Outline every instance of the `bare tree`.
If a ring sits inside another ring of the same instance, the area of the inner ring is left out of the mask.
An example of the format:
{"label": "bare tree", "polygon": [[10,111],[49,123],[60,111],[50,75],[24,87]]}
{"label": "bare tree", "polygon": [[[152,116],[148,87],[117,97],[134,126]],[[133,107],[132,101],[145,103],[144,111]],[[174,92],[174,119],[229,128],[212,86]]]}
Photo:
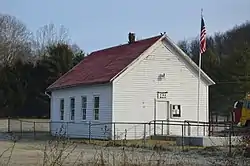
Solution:
{"label": "bare tree", "polygon": [[66,44],[69,42],[68,33],[68,32],[64,26],[62,26],[57,30],[54,24],[48,24],[38,29],[35,36],[34,37],[34,49],[36,53],[34,54],[39,55],[41,55],[41,53],[45,53],[44,52],[48,46],[54,45],[60,43]]}
{"label": "bare tree", "polygon": [[31,32],[27,29],[25,25],[15,17],[9,15],[1,14],[0,15],[0,64],[4,65],[13,63],[16,59],[20,59],[24,60],[31,52],[31,38],[32,40]]}
{"label": "bare tree", "polygon": [[183,41],[179,41],[177,44],[182,50],[183,51],[187,54],[189,55],[190,52],[189,43],[187,40],[181,40]]}

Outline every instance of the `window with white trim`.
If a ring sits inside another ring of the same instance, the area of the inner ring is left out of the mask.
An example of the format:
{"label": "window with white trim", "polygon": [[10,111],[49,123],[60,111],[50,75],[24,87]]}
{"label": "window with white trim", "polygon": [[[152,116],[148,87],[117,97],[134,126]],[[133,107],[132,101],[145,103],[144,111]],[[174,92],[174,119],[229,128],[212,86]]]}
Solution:
{"label": "window with white trim", "polygon": [[61,99],[60,102],[60,120],[64,120],[64,99]]}
{"label": "window with white trim", "polygon": [[70,120],[75,120],[75,98],[73,97],[71,98],[70,99]]}
{"label": "window with white trim", "polygon": [[100,107],[99,109],[100,102],[100,100],[99,96],[94,96],[94,120],[99,120],[99,111]]}
{"label": "window with white trim", "polygon": [[82,96],[81,99],[82,104],[81,105],[82,116],[82,120],[86,120],[86,116],[87,104],[87,97],[86,96]]}

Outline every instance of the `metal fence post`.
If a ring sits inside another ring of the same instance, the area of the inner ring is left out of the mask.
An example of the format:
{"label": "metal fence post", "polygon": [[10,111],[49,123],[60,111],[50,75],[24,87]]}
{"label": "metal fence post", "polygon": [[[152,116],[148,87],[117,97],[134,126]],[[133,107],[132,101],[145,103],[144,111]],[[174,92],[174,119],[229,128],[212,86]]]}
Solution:
{"label": "metal fence post", "polygon": [[206,129],[206,124],[204,122],[203,127],[204,125],[203,130],[203,134],[205,137],[206,133],[205,135],[206,131],[205,133]]}
{"label": "metal fence post", "polygon": [[22,130],[23,132],[22,127],[22,121],[20,119],[20,128],[21,136],[23,136],[23,133]]}
{"label": "metal fence post", "polygon": [[52,121],[47,122],[49,123],[48,127],[50,128],[48,130],[50,135],[52,135],[51,127],[52,123],[51,125]]}
{"label": "metal fence post", "polygon": [[[227,127],[225,119],[224,120],[224,131],[225,131]],[[226,135],[225,134],[225,136],[226,136]]]}
{"label": "metal fence post", "polygon": [[66,122],[66,131],[67,139],[69,139],[69,132],[68,134],[69,128],[69,122]]}
{"label": "metal fence post", "polygon": [[36,122],[33,122],[33,128],[34,132],[33,130],[34,138],[35,140],[36,136]]}
{"label": "metal fence post", "polygon": [[156,102],[157,104],[156,98],[154,98],[154,137],[156,134]]}
{"label": "metal fence post", "polygon": [[146,146],[146,123],[144,123],[144,133],[143,142],[145,148]]}
{"label": "metal fence post", "polygon": [[182,151],[184,151],[184,126],[185,125],[181,124],[182,130]]}
{"label": "metal fence post", "polygon": [[113,129],[113,136],[114,142],[113,140],[113,145],[115,145],[116,135],[116,126],[114,121],[113,126],[114,126]]}
{"label": "metal fence post", "polygon": [[89,144],[91,141],[91,121],[89,121]]}
{"label": "metal fence post", "polygon": [[234,125],[233,126],[233,121],[229,124],[231,125],[232,135],[235,136]]}
{"label": "metal fence post", "polygon": [[188,136],[192,135],[191,134],[191,126],[189,122],[188,123]]}
{"label": "metal fence post", "polygon": [[186,122],[185,120],[183,124],[184,128],[184,134],[182,135],[186,135]]}
{"label": "metal fence post", "polygon": [[10,117],[8,117],[7,124],[7,130],[9,134],[10,131]]}
{"label": "metal fence post", "polygon": [[154,120],[154,137],[156,134],[156,120]]}
{"label": "metal fence post", "polygon": [[231,134],[231,127],[230,125],[229,134],[229,156],[231,156],[231,149],[232,145]]}
{"label": "metal fence post", "polygon": [[161,131],[161,135],[163,135],[163,122],[162,120],[162,124],[161,127],[162,125]]}
{"label": "metal fence post", "polygon": [[151,135],[151,123],[147,124],[149,125],[149,135]]}

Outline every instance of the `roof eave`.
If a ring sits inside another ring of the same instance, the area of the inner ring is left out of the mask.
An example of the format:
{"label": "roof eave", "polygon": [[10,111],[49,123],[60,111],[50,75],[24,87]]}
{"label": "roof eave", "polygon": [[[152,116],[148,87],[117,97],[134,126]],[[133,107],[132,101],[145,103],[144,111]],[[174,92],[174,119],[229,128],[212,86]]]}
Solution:
{"label": "roof eave", "polygon": [[65,89],[70,88],[81,86],[90,86],[104,84],[110,83],[110,81],[102,81],[98,82],[86,83],[82,83],[76,84],[68,85],[56,87],[47,88],[46,91],[47,92],[51,92],[52,91]]}

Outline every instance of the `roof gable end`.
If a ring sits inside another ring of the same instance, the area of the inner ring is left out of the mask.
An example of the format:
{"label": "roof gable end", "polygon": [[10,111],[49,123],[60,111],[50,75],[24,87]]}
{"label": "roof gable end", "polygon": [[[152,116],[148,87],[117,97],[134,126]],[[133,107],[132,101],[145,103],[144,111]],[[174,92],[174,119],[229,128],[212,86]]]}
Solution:
{"label": "roof gable end", "polygon": [[[122,73],[116,74],[118,75],[114,77],[113,80],[118,80],[119,78],[124,76],[129,71],[137,64],[139,63],[155,49],[161,41],[164,41],[168,43],[168,44],[175,53],[181,57],[184,61],[186,63],[194,70],[198,77],[198,74],[199,68],[194,61],[177,46],[165,33],[164,35],[150,47],[146,50],[131,63],[128,65],[129,66],[120,72]],[[216,83],[202,70],[201,71],[201,79],[206,80],[204,81],[208,84],[206,85],[212,85]],[[166,45],[165,44],[167,50],[168,49]]]}
{"label": "roof gable end", "polygon": [[[199,67],[187,54],[181,49],[180,49],[166,34],[164,38],[166,42],[170,44],[175,51],[190,65],[197,73],[198,76],[199,68]],[[209,85],[213,85],[216,83],[201,69],[200,68],[201,74],[201,78],[205,80],[208,84]]]}

